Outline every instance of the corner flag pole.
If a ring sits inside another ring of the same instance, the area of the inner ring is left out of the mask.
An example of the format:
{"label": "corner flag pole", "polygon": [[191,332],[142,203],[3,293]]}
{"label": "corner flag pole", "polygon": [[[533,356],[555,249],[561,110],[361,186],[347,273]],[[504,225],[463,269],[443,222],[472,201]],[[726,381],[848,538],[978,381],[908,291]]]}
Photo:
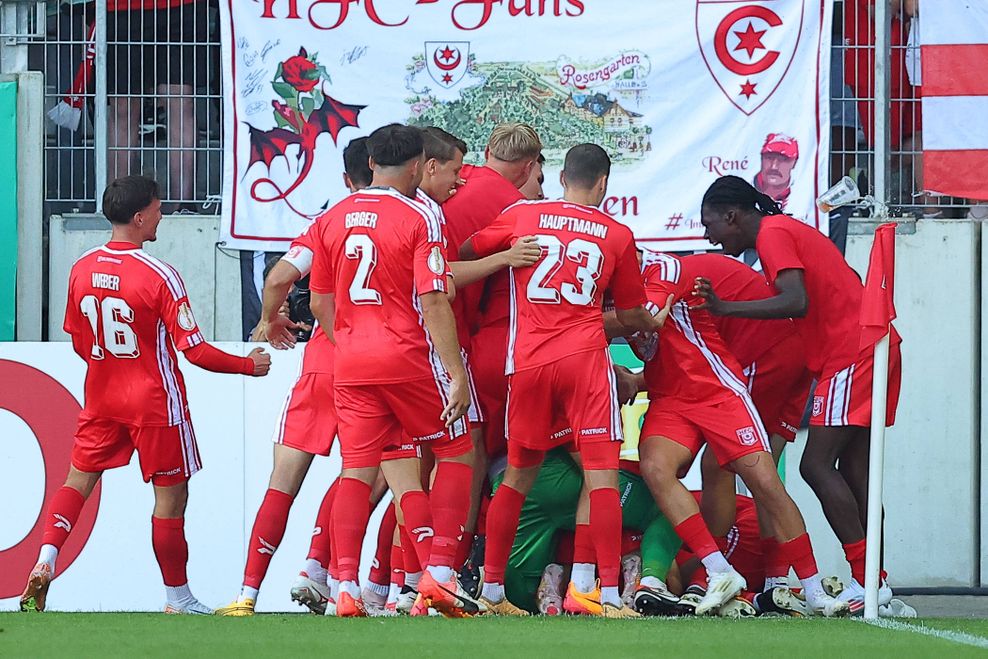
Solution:
{"label": "corner flag pole", "polygon": [[890,336],[888,331],[875,345],[870,436],[868,498],[866,541],[865,603],[864,614],[865,620],[876,620],[878,616],[878,595],[882,546],[883,479],[884,473],[885,426],[890,344]]}

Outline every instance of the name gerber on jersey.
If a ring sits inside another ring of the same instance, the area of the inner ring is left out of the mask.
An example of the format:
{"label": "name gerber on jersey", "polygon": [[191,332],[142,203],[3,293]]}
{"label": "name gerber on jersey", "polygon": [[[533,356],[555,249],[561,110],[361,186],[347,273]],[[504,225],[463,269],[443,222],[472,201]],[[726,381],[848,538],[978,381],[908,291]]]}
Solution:
{"label": "name gerber on jersey", "polygon": [[345,227],[348,229],[358,227],[375,229],[378,218],[378,214],[373,212],[360,211],[345,214]]}
{"label": "name gerber on jersey", "polygon": [[106,289],[116,291],[120,291],[120,277],[116,275],[112,275],[104,273],[92,272],[92,287],[97,288]]}
{"label": "name gerber on jersey", "polygon": [[582,233],[602,239],[606,238],[608,227],[604,225],[588,220],[572,217],[548,214],[541,214],[539,221],[539,228],[555,230],[567,230],[573,232]]}

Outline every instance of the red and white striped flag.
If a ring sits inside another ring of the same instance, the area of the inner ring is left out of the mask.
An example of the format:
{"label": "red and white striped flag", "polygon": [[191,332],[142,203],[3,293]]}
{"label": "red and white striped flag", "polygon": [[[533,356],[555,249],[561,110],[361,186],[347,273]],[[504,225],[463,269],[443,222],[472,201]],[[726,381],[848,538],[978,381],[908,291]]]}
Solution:
{"label": "red and white striped flag", "polygon": [[923,146],[924,150],[924,188],[934,193],[988,201],[988,69],[988,2],[984,0],[934,0],[920,3],[921,30],[920,34],[922,73]]}

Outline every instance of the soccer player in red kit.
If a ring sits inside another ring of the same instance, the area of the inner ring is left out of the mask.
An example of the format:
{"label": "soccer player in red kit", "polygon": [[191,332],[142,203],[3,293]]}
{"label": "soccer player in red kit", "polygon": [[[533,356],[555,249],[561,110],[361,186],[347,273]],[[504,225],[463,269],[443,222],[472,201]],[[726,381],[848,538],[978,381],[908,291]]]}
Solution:
{"label": "soccer player in red kit", "polygon": [[193,315],[182,279],[172,267],[142,250],[144,242],[154,241],[161,216],[158,183],[145,177],[131,176],[113,181],[104,192],[102,210],[112,225],[111,241],[80,256],[71,270],[64,326],[76,353],[87,362],[84,408],[80,415],[68,477],[49,505],[39,558],[21,597],[21,610],[44,610],[50,581],[54,577],[57,555],[104,470],[128,465],[136,449],[144,481],[153,484],[155,501],[152,517],[152,545],[166,586],[166,613],[211,614],[211,610],[198,602],[189,589],[186,573],[188,550],[184,533],[184,514],[188,493],[187,480],[202,467],[189,414],[183,378],[177,364],[176,349],[182,351],[190,362],[209,371],[257,376],[267,375],[271,358],[257,347],[246,358],[228,354],[206,343]]}
{"label": "soccer player in red kit", "polygon": [[[481,600],[494,614],[525,615],[504,595],[504,574],[523,503],[536,478],[547,450],[572,441],[585,474],[585,489],[589,491],[589,510],[582,499],[576,523],[589,523],[601,585],[599,596],[593,582],[581,585],[584,599],[592,592],[603,617],[639,617],[622,604],[618,590],[621,550],[621,517],[617,471],[622,434],[620,412],[603,323],[602,296],[610,288],[621,324],[646,333],[661,328],[663,317],[655,318],[644,309],[645,298],[631,230],[597,209],[606,194],[611,159],[598,145],[582,144],[568,151],[561,178],[565,193],[562,201],[521,202],[508,208],[495,222],[469,239],[460,250],[464,259],[490,254],[527,235],[535,235],[543,254],[535,265],[510,271],[511,312],[507,348],[508,399],[507,404],[508,468],[488,510],[485,572]],[[553,433],[560,427],[572,427],[572,433]]]}
{"label": "soccer player in red kit", "polygon": [[659,340],[658,355],[645,364],[645,380],[651,401],[644,420],[639,448],[641,471],[660,508],[682,539],[700,558],[708,574],[708,589],[696,608],[697,615],[716,611],[746,587],[745,579],[724,559],[694,499],[680,481],[704,443],[714,452],[720,465],[736,472],[746,484],[761,512],[769,517],[782,553],[802,581],[809,609],[826,616],[846,614],[850,609],[824,592],[803,519],[780,480],[771,456],[766,432],[745,385],[740,365],[728,350],[713,325],[709,312],[694,307],[704,302],[692,292],[698,274],[691,271],[690,261],[665,254],[645,251],[642,262],[646,291],[653,309],[671,296],[676,300]]}
{"label": "soccer player in red kit", "polygon": [[[274,434],[273,464],[268,489],[256,515],[249,542],[243,583],[240,596],[229,605],[216,610],[217,615],[234,616],[253,616],[258,592],[274,554],[283,538],[290,509],[315,455],[328,456],[338,429],[332,389],[333,345],[320,327],[315,326],[305,349],[299,374],[285,401]],[[296,342],[294,331],[301,327],[279,312],[294,284],[310,274],[313,256],[310,231],[308,229],[293,241],[287,253],[274,265],[265,280],[261,319],[255,334],[264,337],[276,349],[292,348]],[[318,512],[307,561],[291,591],[292,599],[319,613],[324,613],[333,603],[327,577],[330,517],[335,491],[328,491]],[[372,176],[368,163],[367,138],[361,137],[351,141],[344,150],[344,182],[352,193],[370,185]]]}
{"label": "soccer player in red kit", "polygon": [[[808,439],[799,470],[820,500],[829,523],[842,544],[852,572],[853,582],[840,596],[856,610],[863,608],[869,448],[873,348],[861,348],[859,319],[863,284],[834,245],[814,228],[783,214],[774,202],[738,177],[728,176],[717,179],[704,194],[701,218],[709,239],[734,256],[749,248],[756,248],[767,278],[777,294],[764,300],[743,302],[723,301],[708,281],[698,281],[697,289],[714,315],[756,318],[793,318],[805,342],[808,369],[817,377]],[[886,425],[894,422],[901,380],[900,336],[892,328]],[[885,606],[893,595],[883,581],[879,601]]]}
{"label": "soccer player in red kit", "polygon": [[[419,129],[395,124],[377,129],[367,142],[374,176],[372,188],[351,195],[331,209],[317,222],[314,240],[316,249],[311,282],[313,313],[335,342],[334,389],[343,464],[331,530],[340,580],[337,615],[344,617],[364,615],[357,578],[360,550],[369,512],[366,503],[386,446],[401,445],[402,432],[417,442],[429,442],[436,457],[463,455],[472,449],[465,415],[470,399],[448,296],[449,274],[440,219],[414,200],[424,165],[423,139]],[[419,591],[434,607],[450,616],[477,613],[482,609],[461,590],[452,569],[457,541],[469,505],[460,492],[441,497],[438,477],[432,491],[435,520],[422,491],[408,492],[398,502],[407,525],[432,529],[434,536],[426,572],[419,583]]]}

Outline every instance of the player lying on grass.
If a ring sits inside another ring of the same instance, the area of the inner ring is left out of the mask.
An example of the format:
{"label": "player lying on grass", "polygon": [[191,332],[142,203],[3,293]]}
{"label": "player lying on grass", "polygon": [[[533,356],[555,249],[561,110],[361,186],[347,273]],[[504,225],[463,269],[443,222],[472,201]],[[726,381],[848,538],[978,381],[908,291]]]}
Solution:
{"label": "player lying on grass", "polygon": [[190,418],[183,377],[177,363],[176,350],[182,351],[190,363],[214,372],[261,376],[268,374],[271,357],[257,347],[245,358],[225,353],[207,343],[197,325],[181,276],[169,265],[142,250],[145,243],[154,241],[162,217],[158,183],[145,177],[129,176],[113,181],[104,192],[102,208],[113,229],[109,243],[86,252],[71,268],[64,325],[76,353],[87,363],[84,406],[73,445],[69,474],[45,513],[47,521],[37,565],[32,569],[20,601],[21,610],[44,610],[59,551],[70,534],[84,504],[106,470],[128,465],[136,449],[143,479],[153,485],[155,501],[151,521],[153,548],[166,589],[165,613],[209,614],[213,612],[192,596],[186,574],[188,550],[183,529],[189,478],[202,467]]}
{"label": "player lying on grass", "polygon": [[[808,368],[816,378],[809,435],[799,471],[818,497],[830,525],[843,546],[854,580],[839,596],[857,611],[863,608],[868,477],[869,431],[871,423],[871,390],[874,364],[872,347],[862,347],[859,321],[863,284],[834,245],[817,230],[783,213],[775,202],[738,177],[728,176],[716,180],[704,194],[701,217],[708,239],[735,257],[748,248],[755,248],[776,295],[757,301],[724,301],[710,282],[701,278],[695,283],[696,293],[705,300],[704,309],[716,316],[759,318],[792,318],[804,341]],[[901,379],[900,336],[892,328],[886,425],[894,423]],[[879,602],[886,605],[893,595],[883,581]]]}

